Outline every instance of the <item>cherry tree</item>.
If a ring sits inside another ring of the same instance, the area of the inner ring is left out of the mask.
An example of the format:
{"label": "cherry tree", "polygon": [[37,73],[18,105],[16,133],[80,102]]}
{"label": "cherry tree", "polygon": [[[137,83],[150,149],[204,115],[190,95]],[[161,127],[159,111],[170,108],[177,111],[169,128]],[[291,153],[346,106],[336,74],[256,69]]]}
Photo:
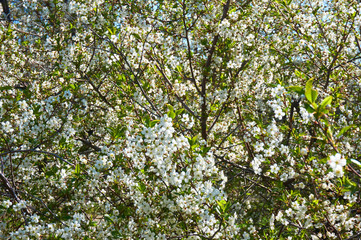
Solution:
{"label": "cherry tree", "polygon": [[45,0],[3,1],[3,13],[0,25],[0,197],[0,238],[9,239],[326,239],[357,239],[361,236],[360,195],[360,112],[361,5],[356,1],[276,0],[272,1],[192,0],[103,1]]}

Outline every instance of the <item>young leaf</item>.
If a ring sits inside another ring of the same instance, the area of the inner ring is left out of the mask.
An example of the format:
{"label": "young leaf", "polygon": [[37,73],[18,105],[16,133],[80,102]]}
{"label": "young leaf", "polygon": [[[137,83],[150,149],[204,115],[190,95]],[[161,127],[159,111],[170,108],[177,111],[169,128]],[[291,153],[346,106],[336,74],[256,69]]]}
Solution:
{"label": "young leaf", "polygon": [[114,224],[114,221],[107,213],[104,217],[105,220],[110,223]]}
{"label": "young leaf", "polygon": [[292,91],[293,91],[301,95],[305,93],[304,89],[302,87],[298,86],[289,86],[288,88]]}
{"label": "young leaf", "polygon": [[312,103],[315,103],[317,99],[318,94],[317,90],[312,89],[311,92]]}
{"label": "young leaf", "polygon": [[341,129],[337,136],[337,138],[341,136],[351,128],[355,127],[353,126],[355,125],[351,125],[347,126]]}
{"label": "young leaf", "polygon": [[114,238],[118,238],[118,239],[122,237],[122,236],[118,230],[115,230],[111,232],[111,233]]}
{"label": "young leaf", "polygon": [[303,75],[300,71],[296,70],[295,71],[295,75],[300,78],[303,78]]}
{"label": "young leaf", "polygon": [[173,119],[177,116],[176,115],[173,111],[169,111],[168,114],[169,117]]}
{"label": "young leaf", "polygon": [[198,135],[196,135],[192,138],[188,137],[188,139],[190,146],[195,145],[198,137]]}
{"label": "young leaf", "polygon": [[176,114],[175,114],[173,106],[172,106],[169,104],[167,104],[167,107],[169,110],[167,114],[170,118],[174,119],[176,116]]}
{"label": "young leaf", "polygon": [[74,171],[75,174],[80,174],[81,171],[79,163],[78,165],[77,163]]}
{"label": "young leaf", "polygon": [[303,105],[305,105],[305,109],[310,113],[311,113],[311,114],[315,112],[315,110],[310,104],[306,103]]}
{"label": "young leaf", "polygon": [[145,126],[149,127],[150,122],[150,118],[147,114],[143,119],[145,124]]}
{"label": "young leaf", "polygon": [[329,96],[325,98],[322,102],[320,106],[321,109],[324,109],[327,105],[331,104],[332,100],[332,96]]}
{"label": "young leaf", "polygon": [[153,127],[159,122],[161,121],[157,119],[156,120],[152,120],[149,125],[149,127]]}
{"label": "young leaf", "polygon": [[308,101],[312,103],[313,102],[312,99],[312,88],[313,80],[311,79],[307,81],[305,88],[305,96]]}
{"label": "young leaf", "polygon": [[167,104],[167,107],[169,111],[173,112],[174,110],[173,106],[169,104]]}
{"label": "young leaf", "polygon": [[332,131],[330,127],[327,127],[327,132],[328,136],[332,139],[333,133],[332,135]]}
{"label": "young leaf", "polygon": [[183,107],[182,109],[176,110],[176,112],[175,112],[177,116],[183,113],[184,111]]}

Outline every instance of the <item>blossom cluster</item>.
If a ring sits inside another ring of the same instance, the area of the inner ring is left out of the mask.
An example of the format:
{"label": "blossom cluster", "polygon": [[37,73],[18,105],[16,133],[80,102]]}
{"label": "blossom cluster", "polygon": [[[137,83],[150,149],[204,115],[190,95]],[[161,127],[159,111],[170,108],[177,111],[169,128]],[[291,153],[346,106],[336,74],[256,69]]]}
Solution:
{"label": "blossom cluster", "polygon": [[330,156],[329,164],[332,169],[334,174],[338,177],[342,177],[344,175],[344,171],[343,169],[346,164],[346,159],[342,157],[343,156],[339,153],[334,154],[336,155]]}

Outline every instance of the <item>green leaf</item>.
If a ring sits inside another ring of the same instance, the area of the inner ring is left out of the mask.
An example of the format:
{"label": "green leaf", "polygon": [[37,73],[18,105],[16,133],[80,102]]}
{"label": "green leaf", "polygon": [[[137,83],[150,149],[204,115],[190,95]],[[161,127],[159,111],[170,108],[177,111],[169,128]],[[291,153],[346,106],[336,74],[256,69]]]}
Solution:
{"label": "green leaf", "polygon": [[143,118],[145,126],[149,127],[150,123],[150,119],[149,115],[147,115]]}
{"label": "green leaf", "polygon": [[172,105],[168,104],[166,105],[169,111],[174,111],[174,109]]}
{"label": "green leaf", "polygon": [[139,34],[135,33],[131,34],[138,40],[142,39],[141,38]]}
{"label": "green leaf", "polygon": [[9,86],[2,86],[4,87],[0,87],[0,91],[6,90],[10,90],[14,88],[15,87]]}
{"label": "green leaf", "polygon": [[71,89],[72,88],[74,90],[75,90],[77,86],[75,85],[77,84],[71,84],[69,85]]}
{"label": "green leaf", "polygon": [[331,104],[332,100],[332,96],[329,96],[325,98],[320,105],[320,109],[324,109],[327,105]]}
{"label": "green leaf", "polygon": [[107,29],[110,34],[110,35],[114,35],[115,32],[112,31],[112,29],[108,28]]}
{"label": "green leaf", "polygon": [[159,120],[152,120],[149,125],[149,127],[153,127],[159,122],[161,121]]}
{"label": "green leaf", "polygon": [[89,224],[90,227],[96,227],[97,226],[97,222],[94,221],[90,221]]}
{"label": "green leaf", "polygon": [[318,95],[318,94],[317,90],[312,89],[311,91],[312,103],[315,103],[317,99]]}
{"label": "green leaf", "polygon": [[115,230],[111,232],[112,236],[119,239],[121,236],[122,238],[122,236],[119,231]]}
{"label": "green leaf", "polygon": [[112,218],[107,214],[104,216],[104,219],[109,223],[110,223],[114,224],[114,222]]}
{"label": "green leaf", "polygon": [[333,133],[332,135],[332,131],[330,127],[327,127],[327,133],[329,136],[329,138],[330,136],[332,140]]}
{"label": "green leaf", "polygon": [[217,202],[219,209],[221,213],[226,213],[228,210],[231,204],[223,199],[219,201],[217,201]]}
{"label": "green leaf", "polygon": [[289,86],[289,88],[288,86],[289,90],[293,91],[301,95],[305,93],[304,89],[302,87],[298,86]]}
{"label": "green leaf", "polygon": [[167,106],[168,110],[169,110],[167,114],[170,118],[174,119],[176,116],[175,112],[174,114],[174,110],[173,106],[172,106],[169,104],[167,104]]}
{"label": "green leaf", "polygon": [[192,140],[194,143],[195,143],[198,138],[198,135],[197,135],[193,137]]}
{"label": "green leaf", "polygon": [[305,105],[305,109],[310,113],[311,113],[311,114],[315,112],[315,110],[310,104],[306,103],[303,105]]}
{"label": "green leaf", "polygon": [[180,74],[182,71],[182,66],[178,65],[176,68],[176,69]]}
{"label": "green leaf", "polygon": [[350,125],[348,126],[347,126],[341,129],[337,136],[338,139],[340,136],[341,136],[350,129],[356,126],[354,125]]}
{"label": "green leaf", "polygon": [[169,111],[167,115],[171,118],[173,119],[177,116],[176,115],[173,111]]}
{"label": "green leaf", "polygon": [[183,113],[184,111],[184,109],[180,109],[175,112],[177,116]]}
{"label": "green leaf", "polygon": [[308,101],[312,103],[313,102],[312,99],[312,88],[313,80],[311,79],[306,82],[305,91],[305,96]]}
{"label": "green leaf", "polygon": [[295,70],[295,75],[299,78],[303,78],[304,76],[304,74],[297,70]]}
{"label": "green leaf", "polygon": [[200,149],[202,150],[202,154],[204,155],[208,153],[208,151],[212,148],[210,147],[206,147],[204,146]]}
{"label": "green leaf", "polygon": [[348,178],[344,176],[343,177],[341,183],[341,184],[343,188],[341,191],[344,192],[350,192],[348,191],[354,192],[356,189],[357,188],[357,184],[356,183],[352,181]]}
{"label": "green leaf", "polygon": [[80,174],[81,171],[80,164],[76,164],[76,166],[74,172],[76,174]]}
{"label": "green leaf", "polygon": [[139,182],[138,188],[141,193],[144,193],[146,190],[146,186],[143,182]]}
{"label": "green leaf", "polygon": [[192,138],[188,137],[188,139],[190,146],[191,146],[195,145],[198,137],[198,135],[197,135]]}
{"label": "green leaf", "polygon": [[198,147],[200,146],[197,144],[195,144],[191,146],[191,149],[194,150]]}
{"label": "green leaf", "polygon": [[[109,126],[108,131],[113,139],[117,139],[123,136],[127,128],[125,127],[127,126],[118,125],[114,127],[110,127]],[[149,124],[149,118],[148,120],[145,116],[144,122],[145,120],[145,124],[148,128]]]}

